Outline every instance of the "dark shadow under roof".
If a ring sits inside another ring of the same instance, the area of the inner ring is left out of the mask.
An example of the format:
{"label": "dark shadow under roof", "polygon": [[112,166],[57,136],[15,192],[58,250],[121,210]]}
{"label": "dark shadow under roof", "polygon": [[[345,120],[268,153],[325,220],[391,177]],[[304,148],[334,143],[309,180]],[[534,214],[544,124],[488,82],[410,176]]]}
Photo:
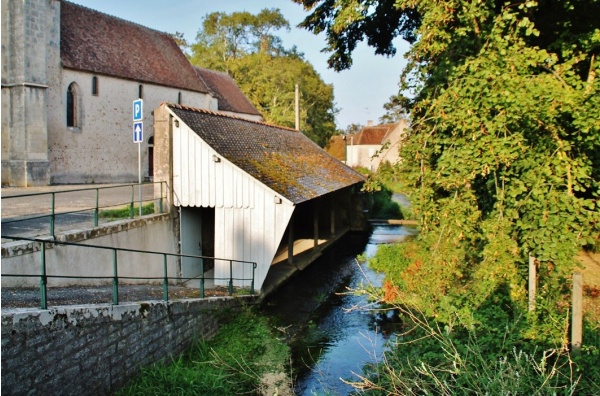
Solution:
{"label": "dark shadow under roof", "polygon": [[178,105],[167,104],[173,113],[222,156],[262,183],[296,204],[363,182],[365,177],[331,156],[300,132],[290,129],[228,116],[204,110],[190,108]]}
{"label": "dark shadow under roof", "polygon": [[198,75],[209,89],[212,95],[218,99],[218,107],[220,111],[226,111],[245,114],[262,116],[260,112],[254,107],[235,82],[232,77],[225,73],[198,67],[194,67]]}
{"label": "dark shadow under roof", "polygon": [[208,93],[208,89],[198,77],[194,69],[171,36],[167,34],[84,7],[65,1],[61,1],[61,33],[61,59],[63,67],[122,78],[204,93]]}

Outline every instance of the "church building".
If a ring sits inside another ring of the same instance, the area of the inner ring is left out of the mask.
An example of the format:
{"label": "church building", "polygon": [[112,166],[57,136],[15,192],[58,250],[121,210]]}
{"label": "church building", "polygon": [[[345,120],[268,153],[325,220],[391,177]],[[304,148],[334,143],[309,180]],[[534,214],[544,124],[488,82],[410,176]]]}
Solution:
{"label": "church building", "polygon": [[[166,102],[226,113],[250,120],[262,121],[261,115],[226,74],[193,67],[170,35],[62,0],[2,0],[2,121],[2,170],[1,181],[3,186],[39,186],[51,184],[138,182],[138,149],[141,154],[141,174],[147,180],[153,179],[153,109]],[[143,98],[143,140],[140,147],[133,140],[132,102]]]}

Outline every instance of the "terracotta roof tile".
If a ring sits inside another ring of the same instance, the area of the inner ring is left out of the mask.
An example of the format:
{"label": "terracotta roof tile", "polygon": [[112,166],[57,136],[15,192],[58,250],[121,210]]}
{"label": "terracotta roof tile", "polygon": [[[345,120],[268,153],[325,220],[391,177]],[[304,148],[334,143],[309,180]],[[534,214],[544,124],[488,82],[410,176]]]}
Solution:
{"label": "terracotta roof tile", "polygon": [[267,186],[296,204],[365,181],[364,177],[328,154],[303,134],[293,129],[251,121],[218,113],[171,104],[166,104],[181,120],[222,156]]}
{"label": "terracotta roof tile", "polygon": [[257,115],[261,116],[261,113],[254,107],[235,82],[228,74],[198,67],[194,67],[198,75],[209,89],[212,95],[218,99],[218,104],[219,110],[246,114]]}
{"label": "terracotta roof tile", "polygon": [[65,1],[61,1],[61,59],[63,67],[171,87],[205,93],[209,90],[198,77],[192,66],[170,35],[84,7]]}
{"label": "terracotta roof tile", "polygon": [[383,144],[385,139],[388,135],[398,124],[385,124],[387,125],[369,126],[363,127],[354,137],[353,141],[353,145],[379,145]]}

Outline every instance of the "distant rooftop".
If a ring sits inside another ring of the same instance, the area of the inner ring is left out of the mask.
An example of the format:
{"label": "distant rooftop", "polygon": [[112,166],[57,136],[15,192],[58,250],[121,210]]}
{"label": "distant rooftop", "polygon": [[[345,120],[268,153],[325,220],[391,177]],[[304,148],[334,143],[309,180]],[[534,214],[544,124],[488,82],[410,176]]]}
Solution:
{"label": "distant rooftop", "polygon": [[225,111],[262,116],[260,112],[254,107],[235,82],[232,77],[225,73],[198,67],[194,67],[198,75],[209,89],[212,95],[218,99],[218,107],[220,111]]}
{"label": "distant rooftop", "polygon": [[208,93],[208,89],[198,77],[194,69],[171,36],[167,34],[75,4],[61,0],[61,59],[63,67],[143,82],[204,93]]}
{"label": "distant rooftop", "polygon": [[373,126],[366,126],[361,129],[357,134],[355,134],[351,140],[351,145],[379,145],[383,144],[385,139],[398,124],[388,124]]}
{"label": "distant rooftop", "polygon": [[327,153],[303,134],[293,129],[256,122],[199,109],[195,109],[179,105],[167,104],[170,109],[189,127],[222,156],[270,188],[295,204],[300,203],[331,192],[363,182],[365,178]]}

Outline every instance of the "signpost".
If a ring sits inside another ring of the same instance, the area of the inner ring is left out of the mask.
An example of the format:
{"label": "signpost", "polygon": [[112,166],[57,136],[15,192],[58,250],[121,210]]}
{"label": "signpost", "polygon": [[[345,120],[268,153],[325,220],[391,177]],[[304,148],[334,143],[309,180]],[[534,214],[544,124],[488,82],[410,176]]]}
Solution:
{"label": "signpost", "polygon": [[141,218],[142,212],[142,187],[141,164],[141,143],[143,140],[143,99],[140,98],[133,101],[133,142],[138,144],[138,175],[139,187],[138,191],[139,195],[139,215]]}

